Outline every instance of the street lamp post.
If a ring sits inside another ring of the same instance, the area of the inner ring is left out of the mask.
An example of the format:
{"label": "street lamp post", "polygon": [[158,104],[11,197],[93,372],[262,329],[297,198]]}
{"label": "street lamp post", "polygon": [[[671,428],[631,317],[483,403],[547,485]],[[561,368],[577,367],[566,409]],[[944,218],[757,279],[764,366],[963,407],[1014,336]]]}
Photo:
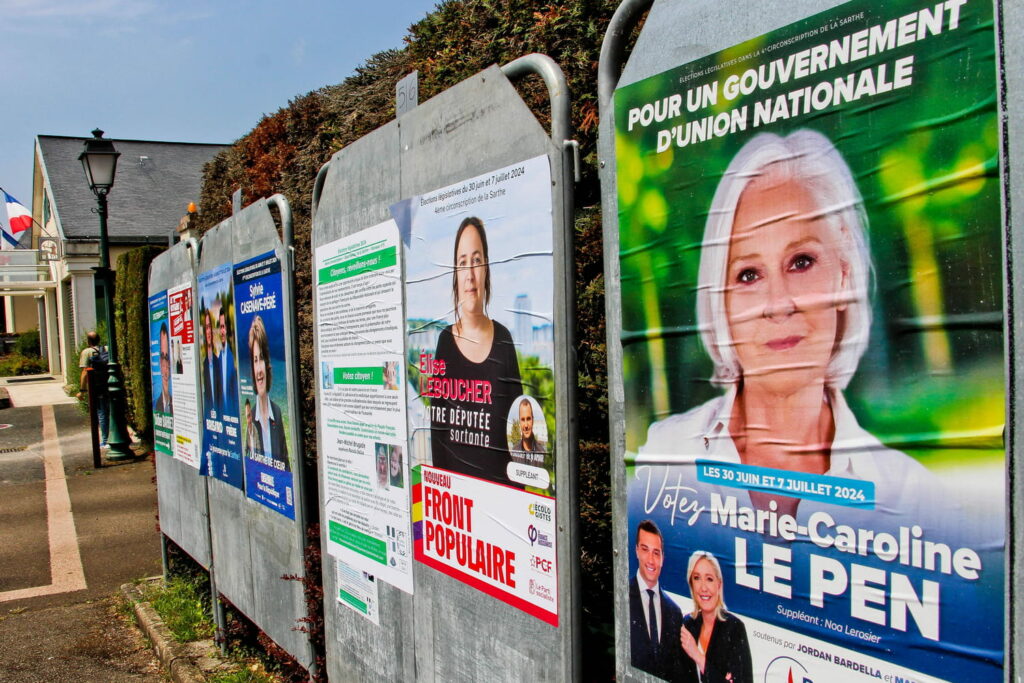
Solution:
{"label": "street lamp post", "polygon": [[93,138],[86,140],[84,150],[79,157],[86,175],[89,186],[97,198],[100,227],[100,266],[94,270],[102,285],[104,298],[109,354],[107,386],[109,400],[108,419],[109,426],[108,443],[110,450],[107,457],[112,461],[123,460],[133,458],[127,431],[124,389],[119,370],[113,310],[112,288],[107,227],[107,196],[114,182],[117,160],[120,154],[109,139],[104,139],[102,129],[92,130]]}

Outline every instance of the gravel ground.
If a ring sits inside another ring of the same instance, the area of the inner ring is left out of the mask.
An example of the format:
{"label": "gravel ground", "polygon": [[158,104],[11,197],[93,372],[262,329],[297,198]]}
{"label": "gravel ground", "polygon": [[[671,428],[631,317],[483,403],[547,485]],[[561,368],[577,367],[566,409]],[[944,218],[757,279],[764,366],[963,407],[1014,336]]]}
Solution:
{"label": "gravel ground", "polygon": [[102,681],[110,683],[165,682],[157,660],[139,632],[118,607],[120,598],[111,597],[103,600],[39,609],[13,609],[0,614],[0,680],[22,683],[82,683],[92,681]]}

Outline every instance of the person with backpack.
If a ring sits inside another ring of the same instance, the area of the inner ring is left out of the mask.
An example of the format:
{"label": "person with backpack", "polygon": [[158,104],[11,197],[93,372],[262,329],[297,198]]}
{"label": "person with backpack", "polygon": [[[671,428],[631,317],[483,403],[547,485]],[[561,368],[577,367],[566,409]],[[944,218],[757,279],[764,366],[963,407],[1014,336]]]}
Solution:
{"label": "person with backpack", "polygon": [[81,352],[79,366],[81,370],[80,383],[81,391],[77,393],[77,398],[82,399],[85,392],[94,391],[93,397],[97,408],[96,413],[101,439],[100,448],[104,449],[109,448],[107,444],[109,428],[109,400],[107,389],[109,351],[106,346],[101,346],[99,334],[94,331],[89,331],[86,336],[88,346]]}

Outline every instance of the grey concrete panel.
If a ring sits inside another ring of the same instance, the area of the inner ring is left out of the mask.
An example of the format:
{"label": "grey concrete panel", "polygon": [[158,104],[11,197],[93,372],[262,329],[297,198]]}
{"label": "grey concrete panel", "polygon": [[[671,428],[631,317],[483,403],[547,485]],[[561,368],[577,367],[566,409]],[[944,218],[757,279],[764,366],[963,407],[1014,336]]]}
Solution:
{"label": "grey concrete panel", "polygon": [[[253,589],[252,572],[245,570],[239,571],[239,562],[234,558],[250,558],[251,539],[244,521],[246,512],[246,499],[244,491],[210,476],[208,480],[208,489],[211,525],[210,532],[217,590],[244,611],[243,606],[253,604]],[[204,273],[225,263],[234,264],[233,239],[234,219],[229,217],[207,232],[202,238],[199,273]],[[237,596],[245,596],[244,600],[235,601]]]}
{"label": "grey concrete panel", "polygon": [[[646,17],[645,25],[621,72],[617,87],[628,85],[843,4],[836,0],[735,0],[726,6],[714,0],[656,0]],[[614,112],[609,102],[601,102],[598,149],[601,182],[605,271],[611,474],[613,505],[613,546],[615,586],[624,586],[627,582],[629,556],[624,456],[625,450],[625,417],[622,348],[619,339],[622,327]],[[1008,157],[1019,165],[1024,145],[1021,114],[1024,109],[1024,45],[1019,41],[1006,41],[1004,59],[1014,67],[1006,69],[1009,116],[1003,139],[1010,139]],[[1024,564],[1013,550],[1024,538],[1015,522],[1024,514],[1018,494],[1024,495],[1013,453],[1015,416],[1024,416],[1024,410],[1017,406],[1013,389],[1008,393],[1007,452],[1014,505],[1012,510],[1007,552],[1012,577],[1019,576]],[[615,592],[617,680],[656,681],[660,680],[629,665],[629,598],[624,591]],[[1024,297],[1024,282],[1010,277],[1013,284],[1006,307],[1009,387],[1019,386],[1024,374],[1014,363],[1013,338],[1024,332],[1024,325],[1014,317],[1013,298]],[[1011,619],[1008,606],[1005,680],[1015,680],[1016,664],[1024,650],[1015,636],[1024,625],[1024,620],[1014,612]],[[1003,26],[1020,26],[1024,18],[1024,4],[996,2],[997,14],[1003,13]],[[1008,224],[1020,226],[1024,216],[1024,191],[1009,182],[1007,204],[1016,206]],[[1017,236],[1014,253],[1019,253],[1024,242],[1019,226],[1008,237]],[[1008,595],[1013,596],[1014,578],[1009,578]]]}
{"label": "grey concrete panel", "polygon": [[[503,602],[418,563],[414,566],[416,608],[415,613],[417,679],[422,680],[571,680],[571,625],[556,629]],[[519,161],[543,154],[561,160],[561,150],[555,149],[543,128],[498,67],[490,67],[433,98],[400,119],[402,197],[410,197]],[[564,465],[568,453],[575,453],[564,440],[565,432],[560,427],[556,452],[560,454],[556,469],[558,500],[556,507],[560,530],[569,527],[571,488],[562,488],[570,468]],[[570,607],[565,599],[571,594],[567,571],[573,562],[564,552],[571,544],[559,534],[560,614],[569,622]],[[560,234],[561,203],[552,206],[556,234]],[[567,375],[560,373],[556,363],[556,387],[564,386]],[[552,180],[560,180],[562,168],[552,167]],[[558,414],[568,416],[567,406],[557,405]],[[444,600],[432,601],[433,595],[444,596]],[[565,329],[556,319],[555,330]]]}
{"label": "grey concrete panel", "polygon": [[[303,551],[304,535],[301,522],[292,520],[223,486],[213,488],[216,501],[211,506],[212,522],[218,544],[223,542],[225,554],[215,553],[218,583],[221,592],[277,643],[308,668],[312,663],[312,654],[306,635],[295,630],[298,619],[307,616],[301,582],[282,580],[283,575],[304,575]],[[292,315],[291,257],[281,242],[275,222],[266,200],[260,199],[229,219],[233,263],[239,263],[273,249],[282,260],[284,316]],[[291,435],[296,453],[296,462],[301,462],[301,441],[298,436],[297,384],[294,380],[295,368],[289,368],[288,394],[291,413]],[[293,482],[297,513],[304,495],[297,476]],[[293,358],[295,341],[285,336],[285,358]]]}
{"label": "grey concrete panel", "polygon": [[[380,681],[415,680],[416,674],[413,652],[414,603],[411,596],[383,582],[378,582],[380,627],[340,604],[335,597],[338,593],[335,559],[323,552],[323,576],[328,676],[336,680]],[[312,249],[390,219],[389,206],[400,200],[399,131],[397,123],[392,122],[336,153],[330,163],[312,231]],[[327,546],[326,527],[322,527],[322,548]],[[321,479],[320,500],[326,496]]]}
{"label": "grey concrete panel", "polygon": [[[161,531],[204,567],[209,567],[211,561],[205,478],[199,475],[198,471],[167,455],[157,454],[156,461],[159,512]],[[189,244],[182,242],[157,257],[150,266],[149,281],[149,293],[156,293],[194,280]]]}
{"label": "grey concrete panel", "polygon": [[[577,623],[573,609],[575,504],[573,408],[564,387],[575,380],[575,366],[568,352],[559,354],[555,362],[559,427],[557,438],[557,491],[560,628],[556,628],[422,564],[414,563],[414,597],[380,583],[380,628],[337,604],[333,561],[325,554],[324,580],[329,676],[342,680],[455,680],[572,680],[575,676],[572,641]],[[571,252],[571,241],[563,228],[571,211],[571,171],[560,143],[556,147],[498,67],[491,67],[441,94],[337,153],[329,166],[313,228],[313,248],[391,217],[387,207],[396,201],[535,156],[547,155],[552,162],[556,349],[568,350],[567,320],[572,301],[571,287],[566,285],[566,254]]]}
{"label": "grey concrete panel", "polygon": [[209,489],[212,547],[216,570],[217,590],[242,610],[242,604],[247,606],[255,603],[253,596],[253,576],[246,566],[253,553],[251,546],[251,537],[245,519],[249,503],[243,491],[215,478],[210,478],[208,484]]}
{"label": "grey concrete panel", "polygon": [[399,121],[401,153],[401,195],[405,197],[423,193],[516,162],[551,152],[552,146],[547,134],[497,66],[492,66],[422,104]]}

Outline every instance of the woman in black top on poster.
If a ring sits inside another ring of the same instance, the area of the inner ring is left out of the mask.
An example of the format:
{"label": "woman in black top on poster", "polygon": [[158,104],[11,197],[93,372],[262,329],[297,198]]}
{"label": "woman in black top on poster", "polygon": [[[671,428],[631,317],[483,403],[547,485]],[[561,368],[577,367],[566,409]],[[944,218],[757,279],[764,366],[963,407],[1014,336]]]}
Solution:
{"label": "woman in black top on poster", "polygon": [[433,394],[431,400],[431,436],[433,465],[442,468],[504,484],[510,484],[506,470],[510,458],[507,450],[506,420],[514,399],[522,393],[522,384],[514,342],[508,329],[487,316],[486,307],[490,299],[491,285],[486,233],[482,221],[474,216],[462,220],[455,239],[452,285],[455,323],[441,331],[434,358],[445,363],[442,385],[447,398]]}
{"label": "woman in black top on poster", "polygon": [[720,564],[713,554],[699,550],[692,554],[688,562],[687,577],[694,605],[694,611],[684,618],[680,635],[681,647],[696,670],[700,683],[754,683],[751,654],[745,628],[741,620],[726,610],[723,594],[723,579]]}

